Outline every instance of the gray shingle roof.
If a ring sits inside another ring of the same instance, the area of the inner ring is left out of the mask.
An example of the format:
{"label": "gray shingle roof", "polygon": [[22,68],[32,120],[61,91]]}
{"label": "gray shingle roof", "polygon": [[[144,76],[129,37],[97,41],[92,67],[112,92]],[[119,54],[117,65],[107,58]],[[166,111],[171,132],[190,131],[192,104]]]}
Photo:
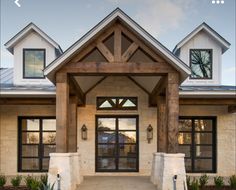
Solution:
{"label": "gray shingle roof", "polygon": [[0,68],[0,83],[3,84],[13,84],[13,68]]}

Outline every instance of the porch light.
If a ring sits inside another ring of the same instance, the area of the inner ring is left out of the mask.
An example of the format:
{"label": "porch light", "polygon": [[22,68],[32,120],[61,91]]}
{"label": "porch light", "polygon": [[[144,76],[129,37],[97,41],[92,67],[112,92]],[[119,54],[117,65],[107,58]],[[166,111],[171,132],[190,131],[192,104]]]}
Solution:
{"label": "porch light", "polygon": [[81,136],[82,140],[87,140],[87,128],[85,124],[84,123],[81,129]]}
{"label": "porch light", "polygon": [[153,128],[149,123],[149,126],[147,128],[147,138],[149,144],[153,138]]}

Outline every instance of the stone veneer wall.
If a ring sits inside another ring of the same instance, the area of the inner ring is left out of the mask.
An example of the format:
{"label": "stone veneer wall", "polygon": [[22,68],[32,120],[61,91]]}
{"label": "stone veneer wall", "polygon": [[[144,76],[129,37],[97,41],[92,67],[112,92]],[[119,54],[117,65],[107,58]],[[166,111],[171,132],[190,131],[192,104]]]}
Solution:
{"label": "stone veneer wall", "polygon": [[[236,114],[229,114],[227,110],[227,106],[180,106],[180,116],[216,116],[217,118],[217,127],[216,131],[217,139],[217,146],[216,144],[217,152],[217,175],[228,176],[236,173]],[[200,175],[198,174],[192,174],[195,175]]]}
{"label": "stone veneer wall", "polygon": [[18,158],[17,152],[18,146],[17,148],[18,142],[18,116],[55,116],[55,106],[35,105],[32,106],[28,105],[23,105],[25,106],[19,105],[1,105],[0,108],[0,116],[1,114],[0,123],[0,159],[1,157],[0,164],[0,174],[2,173],[6,175],[16,175],[17,173],[17,156]]}
{"label": "stone veneer wall", "polygon": [[[82,171],[84,175],[95,175],[95,115],[102,115],[115,114],[119,115],[126,114],[139,115],[139,173],[110,173],[109,175],[150,175],[153,154],[157,149],[157,143],[156,145],[157,137],[157,131],[156,127],[157,123],[157,109],[154,107],[149,108],[148,101],[148,95],[141,89],[129,79],[125,77],[108,77],[101,83],[97,86],[87,95],[86,100],[86,107],[78,107],[78,150],[81,155]],[[131,96],[138,97],[138,111],[106,111],[96,110],[96,96]],[[154,137],[151,143],[149,145],[146,139],[146,129],[150,123],[153,127],[154,131],[153,130]],[[84,123],[88,128],[88,140],[84,141],[81,140],[80,128],[81,128]],[[109,173],[103,173],[97,173],[97,175],[106,175]]]}

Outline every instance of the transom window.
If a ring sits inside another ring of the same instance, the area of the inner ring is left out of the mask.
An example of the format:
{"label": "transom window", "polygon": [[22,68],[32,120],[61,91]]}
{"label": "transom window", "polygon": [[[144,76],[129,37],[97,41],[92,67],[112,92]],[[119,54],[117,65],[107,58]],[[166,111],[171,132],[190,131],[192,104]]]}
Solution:
{"label": "transom window", "polygon": [[190,52],[190,61],[191,73],[192,71],[190,78],[193,79],[212,79],[212,49],[191,49]]}
{"label": "transom window", "polygon": [[18,146],[19,144],[18,151],[18,168],[19,172],[44,172],[48,170],[49,164],[49,153],[55,152],[56,146],[56,121],[55,117],[19,117],[19,141]]}
{"label": "transom window", "polygon": [[180,117],[179,122],[179,136],[178,134],[179,150],[180,152],[185,153],[185,164],[187,172],[207,172],[211,173],[216,172],[216,117]]}
{"label": "transom window", "polygon": [[26,78],[44,78],[43,70],[45,67],[45,49],[23,49],[23,77]]}
{"label": "transom window", "polygon": [[98,97],[97,100],[97,109],[100,110],[137,110],[137,97]]}

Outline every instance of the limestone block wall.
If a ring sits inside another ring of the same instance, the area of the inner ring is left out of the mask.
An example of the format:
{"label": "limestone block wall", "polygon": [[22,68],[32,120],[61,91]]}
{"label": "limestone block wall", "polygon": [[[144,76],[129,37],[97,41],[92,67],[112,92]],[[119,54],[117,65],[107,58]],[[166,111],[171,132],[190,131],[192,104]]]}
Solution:
{"label": "limestone block wall", "polygon": [[[108,175],[150,175],[151,169],[152,160],[153,152],[156,152],[157,148],[157,136],[156,138],[157,131],[156,127],[157,123],[157,109],[154,107],[149,107],[148,102],[148,95],[141,89],[129,79],[125,77],[120,77],[107,77],[104,81],[94,88],[91,92],[87,94],[86,101],[86,107],[78,107],[78,151],[81,155],[81,159],[82,169],[83,175],[95,175],[95,115],[104,115],[115,114],[120,115],[124,114],[139,115],[139,173],[111,173]],[[129,96],[138,97],[138,110],[132,111],[102,111],[96,109],[96,96],[116,96],[120,97],[124,96]],[[153,127],[154,131],[153,130],[154,137],[151,143],[149,145],[146,139],[146,129],[150,123]],[[81,128],[84,123],[88,129],[88,140],[85,141],[81,140]],[[96,175],[106,175],[109,173],[96,173]]]}
{"label": "limestone block wall", "polygon": [[1,105],[0,108],[0,116],[1,114],[0,121],[0,173],[2,173],[6,175],[16,175],[17,173],[17,160],[18,154],[17,156],[18,134],[18,116],[55,116],[55,106],[35,105],[32,106],[28,105]]}
{"label": "limestone block wall", "polygon": [[[216,147],[217,151],[217,175],[228,176],[236,173],[236,115],[234,114],[229,114],[227,110],[227,106],[180,106],[180,116],[216,116],[217,118],[217,127],[216,131],[217,139],[217,143]],[[197,174],[192,174],[195,175]]]}

